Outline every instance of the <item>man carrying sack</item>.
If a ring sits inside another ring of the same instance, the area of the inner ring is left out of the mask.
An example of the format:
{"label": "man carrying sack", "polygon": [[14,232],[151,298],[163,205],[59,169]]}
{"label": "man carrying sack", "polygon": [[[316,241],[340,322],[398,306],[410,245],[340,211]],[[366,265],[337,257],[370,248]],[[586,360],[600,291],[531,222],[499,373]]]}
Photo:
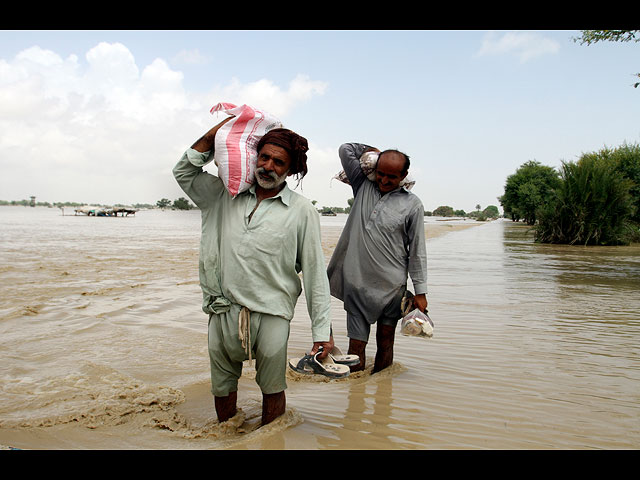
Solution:
{"label": "man carrying sack", "polygon": [[[424,228],[424,208],[419,198],[402,185],[408,174],[410,163],[408,155],[396,150],[387,150],[381,153],[375,148],[356,143],[347,143],[340,147],[339,154],[343,168],[354,195],[354,202],[348,218],[327,269],[332,295],[343,301],[347,316],[347,332],[349,339],[349,353],[360,356],[360,364],[350,367],[352,371],[364,370],[365,366],[365,352],[372,324],[377,324],[376,336],[377,350],[372,374],[392,365],[396,324],[402,315],[402,301],[408,296],[407,279],[410,274],[415,290],[411,303],[423,313],[427,307],[426,248]],[[369,179],[361,167],[360,157],[369,152],[378,152],[374,180]]]}
{"label": "man carrying sack", "polygon": [[294,174],[300,182],[307,172],[307,139],[287,129],[279,128],[268,131],[257,144],[256,184],[233,198],[225,188],[219,177],[203,171],[202,167],[213,159],[216,132],[229,118],[214,127],[188,149],[174,168],[173,173],[181,188],[200,209],[202,214],[202,228],[199,265],[200,284],[203,294],[203,311],[209,315],[208,342],[212,387],[217,415],[221,423],[237,414],[237,388],[244,360],[255,358],[256,380],[262,391],[262,425],[269,423],[285,412],[285,399],[288,338],[295,305],[301,292],[301,281],[298,275],[302,270],[305,294],[310,318],[314,354],[323,346],[320,357],[326,356],[334,348],[330,332],[330,296],[321,243],[319,217],[310,201],[289,189],[285,179]]}

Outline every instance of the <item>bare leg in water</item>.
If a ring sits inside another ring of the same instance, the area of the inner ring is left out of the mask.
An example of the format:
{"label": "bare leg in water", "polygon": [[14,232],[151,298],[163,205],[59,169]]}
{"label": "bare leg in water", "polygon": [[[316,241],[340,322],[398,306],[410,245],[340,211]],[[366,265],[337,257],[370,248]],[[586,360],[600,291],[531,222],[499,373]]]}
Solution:
{"label": "bare leg in water", "polygon": [[395,326],[393,326],[378,324],[376,333],[377,349],[374,365],[372,373],[378,372],[390,366],[393,362],[393,350],[395,335]]}
{"label": "bare leg in water", "polygon": [[365,366],[366,358],[365,353],[367,342],[350,338],[349,343],[348,354],[353,355],[357,355],[360,359],[360,363],[356,365],[350,366],[350,371],[353,372],[360,371],[364,370]]}
{"label": "bare leg in water", "polygon": [[215,407],[219,422],[221,423],[226,421],[233,417],[237,412],[236,404],[237,402],[237,392],[230,392],[228,396],[222,397],[214,396],[214,401]]}
{"label": "bare leg in water", "polygon": [[266,425],[285,413],[286,401],[285,392],[284,391],[272,394],[263,394],[262,413],[262,425]]}
{"label": "bare leg in water", "polygon": [[[285,413],[286,403],[285,391],[273,394],[263,394],[262,415],[262,425],[266,425]],[[228,396],[224,397],[215,396],[214,400],[216,412],[220,423],[225,422],[237,414],[237,392],[231,392]]]}
{"label": "bare leg in water", "polygon": [[[395,337],[395,332],[396,326],[378,324],[376,334],[377,350],[372,373],[378,372],[390,366],[393,362],[393,349]],[[367,342],[350,338],[349,345],[348,354],[354,354],[359,356],[360,362],[358,365],[350,366],[350,372],[360,371],[365,369],[365,353]]]}

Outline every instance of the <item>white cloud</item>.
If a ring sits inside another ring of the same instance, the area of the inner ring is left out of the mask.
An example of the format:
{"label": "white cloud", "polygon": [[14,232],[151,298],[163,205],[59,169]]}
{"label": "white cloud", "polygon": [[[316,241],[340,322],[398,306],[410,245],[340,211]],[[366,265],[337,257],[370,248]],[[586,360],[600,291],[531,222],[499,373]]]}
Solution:
{"label": "white cloud", "polygon": [[294,107],[315,95],[323,95],[328,85],[324,82],[311,80],[307,75],[298,74],[289,84],[287,90],[283,90],[269,79],[261,79],[251,83],[243,84],[236,79],[229,85],[211,92],[211,97],[239,105],[244,104],[254,105],[278,117],[284,116]]}
{"label": "white cloud", "polygon": [[182,152],[217,120],[208,113],[214,102],[225,101],[252,104],[281,117],[312,96],[324,93],[327,85],[299,75],[284,89],[265,78],[244,85],[236,80],[213,93],[190,92],[185,89],[183,72],[172,69],[164,59],[158,58],[146,66],[139,65],[125,44],[104,42],[87,51],[84,64],[74,55],[64,59],[54,52],[35,46],[22,51],[12,59],[0,59],[0,200],[22,199],[34,194],[41,200],[55,201],[70,200],[104,203],[151,202],[172,194],[163,190],[168,184],[178,192],[170,171]]}
{"label": "white cloud", "polygon": [[[25,71],[27,64],[31,64],[32,66],[44,68],[58,67],[64,63],[63,59],[59,55],[52,51],[43,49],[38,46],[34,46],[20,52],[16,56],[16,63],[24,67],[23,72]],[[71,56],[72,60],[77,60],[77,57]]]}
{"label": "white cloud", "polygon": [[191,50],[182,50],[174,56],[173,61],[178,64],[189,65],[204,65],[208,63],[212,59],[208,56],[203,54],[197,49]]}
{"label": "white cloud", "polygon": [[527,62],[530,59],[544,55],[557,53],[559,49],[559,44],[554,40],[545,37],[538,33],[524,32],[509,32],[505,33],[500,36],[494,32],[489,32],[484,38],[480,49],[476,56],[513,54],[518,57],[521,63]]}

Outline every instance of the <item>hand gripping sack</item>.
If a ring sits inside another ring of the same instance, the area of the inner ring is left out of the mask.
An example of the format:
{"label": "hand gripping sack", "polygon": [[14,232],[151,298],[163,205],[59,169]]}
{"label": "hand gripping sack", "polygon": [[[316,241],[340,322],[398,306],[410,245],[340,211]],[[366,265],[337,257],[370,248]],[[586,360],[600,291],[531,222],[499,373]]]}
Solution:
{"label": "hand gripping sack", "polygon": [[[376,180],[376,174],[375,172],[378,159],[379,153],[375,151],[369,151],[362,154],[359,160],[361,168],[368,180],[375,182]],[[398,184],[410,190],[416,184],[410,173]],[[346,184],[350,184],[345,172],[342,170],[332,177]]]}
{"label": "hand gripping sack", "polygon": [[218,168],[218,174],[229,194],[233,197],[246,190],[252,185],[255,179],[255,171],[257,160],[256,146],[264,134],[273,129],[282,127],[282,123],[274,116],[264,111],[248,105],[237,106],[230,103],[219,103],[210,109],[211,114],[222,111],[234,117],[216,132],[214,152],[214,161]]}

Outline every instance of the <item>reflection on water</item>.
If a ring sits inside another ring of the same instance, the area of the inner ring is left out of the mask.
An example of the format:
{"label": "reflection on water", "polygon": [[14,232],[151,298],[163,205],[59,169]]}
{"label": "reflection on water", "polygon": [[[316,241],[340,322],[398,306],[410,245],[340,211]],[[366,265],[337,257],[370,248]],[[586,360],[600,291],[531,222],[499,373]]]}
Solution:
{"label": "reflection on water", "polygon": [[[637,244],[629,247],[590,247],[532,244],[527,229],[511,227],[505,233],[504,275],[510,287],[505,294],[509,299],[519,304],[519,315],[516,327],[525,328],[524,324],[535,323],[536,329],[528,334],[541,343],[545,335],[555,335],[556,345],[565,348],[571,347],[572,361],[587,360],[595,355],[603,356],[593,367],[602,367],[588,373],[606,376],[636,374],[626,369],[634,365],[626,362],[637,360],[636,349],[640,324],[640,304],[638,293],[640,289],[640,248]],[[567,358],[567,352],[557,352]],[[523,285],[528,295],[523,296]]]}
{"label": "reflection on water", "polygon": [[[530,228],[507,221],[491,222],[428,240],[429,313],[436,325],[432,340],[397,336],[395,364],[384,372],[328,381],[313,377],[288,379],[288,417],[261,433],[241,424],[230,438],[219,435],[209,391],[205,315],[201,313],[196,269],[200,228],[198,212],[142,211],[134,217],[107,218],[63,216],[56,209],[0,207],[0,432],[0,444],[28,448],[451,449],[640,448],[640,295],[640,247],[579,247],[534,244]],[[310,324],[303,295],[296,307],[289,344],[290,356],[301,354],[311,346]],[[258,416],[260,396],[250,365],[240,383],[239,405],[252,418]],[[337,344],[346,350],[345,315],[340,302],[332,300],[332,317]],[[325,251],[329,255],[344,216],[322,218]],[[375,354],[374,341],[366,351],[370,361]]]}
{"label": "reflection on water", "polygon": [[[505,448],[612,448],[638,446],[640,385],[640,360],[638,356],[640,309],[640,249],[638,245],[605,249],[534,244],[530,228],[509,222],[495,222],[434,240],[428,246],[429,256],[430,312],[436,324],[437,341],[428,345],[428,372],[436,368],[429,391],[429,404],[441,397],[438,407],[454,416],[458,423],[438,433],[450,440],[441,446]],[[411,357],[417,361],[420,353]]]}

